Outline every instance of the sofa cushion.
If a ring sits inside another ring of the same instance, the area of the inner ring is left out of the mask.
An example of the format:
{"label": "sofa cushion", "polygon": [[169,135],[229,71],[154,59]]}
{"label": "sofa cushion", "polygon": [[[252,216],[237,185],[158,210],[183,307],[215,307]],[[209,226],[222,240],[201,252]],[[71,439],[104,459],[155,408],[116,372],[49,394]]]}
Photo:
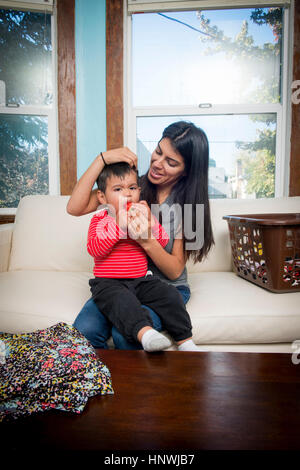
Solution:
{"label": "sofa cushion", "polygon": [[81,217],[75,217],[67,214],[66,207],[69,196],[46,196],[27,196],[21,199],[16,215],[13,236],[9,270],[38,270],[61,271],[77,271],[92,272],[93,260],[87,251],[86,245],[89,222],[93,214],[89,214]]}
{"label": "sofa cushion", "polygon": [[[271,293],[231,273],[208,273],[190,274],[191,298],[187,305],[193,324],[193,336],[196,344],[227,344],[291,342],[300,338],[300,293],[278,294]],[[12,333],[29,332],[48,327],[62,321],[71,325],[84,304],[91,297],[88,282],[91,273],[32,271],[0,273],[0,295],[1,301],[0,330]]]}
{"label": "sofa cushion", "polygon": [[61,321],[69,324],[73,323],[77,315],[86,301],[91,296],[88,281],[93,276],[89,273],[44,271],[13,271],[5,273],[0,273],[0,296],[1,300],[0,323],[0,331],[11,333],[25,333],[49,327]]}
{"label": "sofa cushion", "polygon": [[11,242],[14,225],[15,224],[2,224],[4,225],[0,225],[0,272],[2,272],[7,271],[9,263],[10,254],[11,248]]}
{"label": "sofa cushion", "polygon": [[187,305],[187,309],[190,313],[193,326],[193,336],[197,344],[213,343],[260,343],[291,342],[300,338],[300,292],[286,293],[272,293],[230,272],[208,272],[191,274],[189,278],[191,289],[191,297]]}

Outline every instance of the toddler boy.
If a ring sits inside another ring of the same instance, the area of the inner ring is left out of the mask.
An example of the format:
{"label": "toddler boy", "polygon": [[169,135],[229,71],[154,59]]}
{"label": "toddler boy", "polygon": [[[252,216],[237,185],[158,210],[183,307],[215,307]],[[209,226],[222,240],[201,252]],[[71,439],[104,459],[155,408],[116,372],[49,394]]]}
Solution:
{"label": "toddler boy", "polygon": [[[128,218],[134,217],[139,208],[133,204],[139,203],[140,193],[137,171],[124,162],[106,165],[97,179],[98,189],[97,195],[100,204],[104,205],[92,218],[89,229],[87,247],[89,254],[94,257],[94,278],[89,281],[93,298],[99,309],[129,342],[139,341],[147,352],[166,349],[172,344],[164,335],[153,329],[152,321],[147,309],[141,305],[146,305],[156,312],[160,318],[164,327],[177,342],[190,340],[192,328],[190,318],[180,294],[174,286],[169,285],[151,274],[147,273],[147,257],[145,251],[134,239],[129,237],[127,233]],[[168,242],[168,235],[155,218],[151,233],[164,248]]]}

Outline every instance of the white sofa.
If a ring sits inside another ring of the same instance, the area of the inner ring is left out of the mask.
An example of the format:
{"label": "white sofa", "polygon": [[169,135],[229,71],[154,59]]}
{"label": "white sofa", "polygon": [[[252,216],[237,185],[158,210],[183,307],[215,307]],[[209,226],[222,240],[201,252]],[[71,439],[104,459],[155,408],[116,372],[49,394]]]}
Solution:
{"label": "white sofa", "polygon": [[[27,196],[21,200],[16,214],[15,223],[0,226],[0,331],[15,333],[28,332],[48,327],[60,321],[72,324],[81,308],[90,296],[88,281],[92,276],[93,261],[86,249],[87,230],[92,214],[80,217],[71,216],[65,211],[69,196]],[[292,342],[300,339],[300,292],[284,293],[272,293],[239,277],[232,271],[231,252],[227,223],[222,215],[274,212],[300,212],[300,197],[290,198],[249,200],[211,200],[211,210],[215,244],[208,258],[201,264],[187,264],[192,295],[187,307],[192,319],[194,340],[198,344],[206,345],[209,350],[260,352],[293,352]]]}

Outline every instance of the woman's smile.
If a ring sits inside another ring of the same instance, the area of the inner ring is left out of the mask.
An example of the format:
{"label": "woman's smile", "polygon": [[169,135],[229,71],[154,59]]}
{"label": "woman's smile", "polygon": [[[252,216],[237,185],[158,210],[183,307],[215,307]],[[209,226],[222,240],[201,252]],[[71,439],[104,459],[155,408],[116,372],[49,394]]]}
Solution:
{"label": "woman's smile", "polygon": [[152,166],[150,169],[150,171],[151,177],[156,179],[161,177],[163,175],[160,173]]}

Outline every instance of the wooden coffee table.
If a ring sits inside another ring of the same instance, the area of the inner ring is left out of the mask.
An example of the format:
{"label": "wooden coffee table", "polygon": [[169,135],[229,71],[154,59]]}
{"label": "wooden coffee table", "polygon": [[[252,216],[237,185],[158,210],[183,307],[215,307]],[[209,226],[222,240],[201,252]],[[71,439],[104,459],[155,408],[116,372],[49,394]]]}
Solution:
{"label": "wooden coffee table", "polygon": [[111,371],[114,395],[92,397],[81,415],[66,412],[50,411],[2,425],[3,449],[17,451],[22,449],[31,450],[124,450],[130,451],[224,449],[300,449],[300,365],[293,365],[290,354],[205,352],[201,353],[174,352],[148,353],[137,351],[97,350],[98,355]]}

